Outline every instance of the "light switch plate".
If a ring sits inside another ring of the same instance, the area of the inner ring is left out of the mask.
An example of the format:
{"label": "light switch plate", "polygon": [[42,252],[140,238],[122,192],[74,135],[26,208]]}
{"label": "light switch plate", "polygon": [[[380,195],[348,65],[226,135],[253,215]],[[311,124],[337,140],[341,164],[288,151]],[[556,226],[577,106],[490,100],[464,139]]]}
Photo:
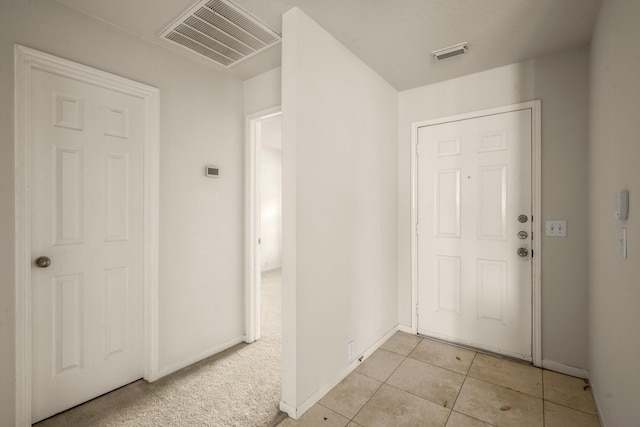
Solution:
{"label": "light switch plate", "polygon": [[545,235],[552,237],[567,237],[567,224],[566,220],[547,220],[545,224],[546,226],[546,231]]}

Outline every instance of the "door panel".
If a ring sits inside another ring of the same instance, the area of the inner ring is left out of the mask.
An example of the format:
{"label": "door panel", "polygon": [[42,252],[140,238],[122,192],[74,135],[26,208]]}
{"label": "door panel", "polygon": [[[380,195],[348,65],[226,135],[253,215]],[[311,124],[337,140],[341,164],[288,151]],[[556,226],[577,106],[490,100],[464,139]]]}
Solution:
{"label": "door panel", "polygon": [[[531,175],[532,118],[530,110],[521,110],[422,127],[418,128],[418,271],[418,329],[419,333],[531,360],[532,271],[530,254],[524,257],[517,256],[517,248],[531,249],[531,239],[521,240],[517,238],[518,231],[526,231],[531,237],[532,194]],[[526,215],[525,223],[518,221],[518,215]]]}
{"label": "door panel", "polygon": [[32,355],[32,418],[35,422],[124,385],[143,376],[143,170],[143,140],[144,100],[135,97],[43,71],[33,70],[31,77],[31,106],[29,128],[31,143],[31,196],[32,216],[31,243],[33,260],[44,255],[52,259],[49,268],[32,267],[33,350]]}

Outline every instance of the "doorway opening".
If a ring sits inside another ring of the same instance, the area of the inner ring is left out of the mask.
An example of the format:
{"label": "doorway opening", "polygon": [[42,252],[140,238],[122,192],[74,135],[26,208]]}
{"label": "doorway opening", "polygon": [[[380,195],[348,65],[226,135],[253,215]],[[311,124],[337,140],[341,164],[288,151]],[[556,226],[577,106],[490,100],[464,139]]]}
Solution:
{"label": "doorway opening", "polygon": [[[263,331],[263,323],[274,317],[262,313],[262,309],[280,312],[281,291],[282,233],[282,158],[281,151],[282,129],[282,114],[279,106],[247,116],[246,143],[246,269],[245,342],[250,343],[260,339]],[[280,331],[280,324],[268,331]]]}

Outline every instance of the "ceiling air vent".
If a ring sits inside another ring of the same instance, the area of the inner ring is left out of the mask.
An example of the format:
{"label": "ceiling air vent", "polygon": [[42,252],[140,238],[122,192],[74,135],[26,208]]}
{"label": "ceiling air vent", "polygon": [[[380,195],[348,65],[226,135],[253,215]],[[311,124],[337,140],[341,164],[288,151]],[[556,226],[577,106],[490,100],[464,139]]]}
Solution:
{"label": "ceiling air vent", "polygon": [[281,40],[281,36],[237,6],[226,0],[205,0],[196,4],[161,33],[160,37],[182,46],[224,66],[229,67],[265,49]]}
{"label": "ceiling air vent", "polygon": [[468,53],[469,49],[467,41],[463,43],[457,44],[449,47],[433,51],[431,53],[436,60],[442,60],[453,57],[459,55]]}

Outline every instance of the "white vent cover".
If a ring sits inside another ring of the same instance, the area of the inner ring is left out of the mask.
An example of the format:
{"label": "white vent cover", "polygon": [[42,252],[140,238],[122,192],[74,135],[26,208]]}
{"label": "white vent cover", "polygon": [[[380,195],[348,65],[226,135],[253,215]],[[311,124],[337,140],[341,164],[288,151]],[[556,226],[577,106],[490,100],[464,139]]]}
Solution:
{"label": "white vent cover", "polygon": [[463,42],[449,47],[433,51],[431,53],[436,60],[443,60],[455,56],[468,53],[469,49],[467,42]]}
{"label": "white vent cover", "polygon": [[160,37],[182,46],[224,66],[229,67],[255,54],[280,41],[282,37],[273,30],[257,20],[237,6],[226,0],[203,0],[196,4],[161,33]]}

